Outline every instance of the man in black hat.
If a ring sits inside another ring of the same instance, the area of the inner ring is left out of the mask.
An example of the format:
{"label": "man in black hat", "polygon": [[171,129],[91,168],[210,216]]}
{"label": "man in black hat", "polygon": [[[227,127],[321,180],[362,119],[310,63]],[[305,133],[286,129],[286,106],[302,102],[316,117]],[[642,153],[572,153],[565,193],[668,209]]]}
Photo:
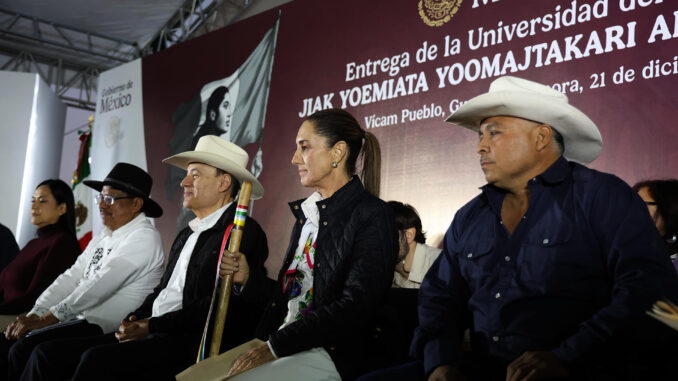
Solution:
{"label": "man in black hat", "polygon": [[140,168],[126,163],[118,163],[103,181],[85,181],[86,185],[101,192],[95,197],[105,229],[94,237],[72,267],[62,274],[41,294],[32,310],[25,316],[20,317],[8,327],[0,341],[0,374],[6,374],[9,380],[18,379],[33,349],[40,343],[51,340],[101,334],[115,331],[127,312],[137,307],[159,281],[163,270],[164,256],[160,234],[148,218],[162,216],[162,210],[159,205],[149,198],[152,182],[150,175]]}
{"label": "man in black hat", "polygon": [[[197,216],[178,235],[172,246],[166,271],[160,283],[138,308],[132,309],[115,334],[45,343],[35,348],[21,380],[63,379],[84,380],[152,379],[157,380],[174,379],[175,375],[195,362],[215,286],[220,250],[236,212],[236,198],[242,182],[249,181],[252,185],[252,199],[263,197],[263,185],[245,168],[250,158],[243,149],[224,139],[211,135],[201,137],[194,151],[184,152],[164,160],[168,164],[184,169],[186,174],[180,184],[184,191],[183,205]],[[221,344],[221,352],[252,339],[267,300],[265,290],[268,285],[264,263],[268,254],[266,235],[255,220],[247,216],[239,253],[225,253],[222,261],[237,269],[232,276],[234,284]],[[206,346],[208,351],[210,344],[208,340]]]}

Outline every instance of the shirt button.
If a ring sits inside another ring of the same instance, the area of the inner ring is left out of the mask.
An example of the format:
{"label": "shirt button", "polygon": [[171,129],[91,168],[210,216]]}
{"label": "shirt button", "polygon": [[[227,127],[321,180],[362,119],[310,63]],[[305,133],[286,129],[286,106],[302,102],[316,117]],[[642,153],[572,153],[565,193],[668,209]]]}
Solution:
{"label": "shirt button", "polygon": [[500,220],[500,224],[504,225],[503,224],[503,220]]}
{"label": "shirt button", "polygon": [[492,339],[494,342],[498,342],[499,341],[499,337],[497,336],[493,336]]}
{"label": "shirt button", "polygon": [[328,225],[328,222],[327,221],[323,221],[323,225],[326,226]]}
{"label": "shirt button", "polygon": [[472,253],[468,253],[467,256],[467,258],[472,258],[473,254]]}
{"label": "shirt button", "polygon": [[326,205],[324,204],[322,205],[321,206],[322,209],[326,209]]}
{"label": "shirt button", "polygon": [[501,295],[499,292],[495,294],[495,298],[498,299],[502,296]]}
{"label": "shirt button", "polygon": [[294,208],[296,210],[300,209],[299,208],[299,206],[298,205],[294,205],[293,209]]}
{"label": "shirt button", "polygon": [[549,239],[548,238],[544,238],[546,239],[542,239],[544,240],[542,241],[544,245],[547,245],[549,243]]}
{"label": "shirt button", "polygon": [[509,256],[505,256],[505,258],[504,258],[506,262],[510,262],[511,258]]}
{"label": "shirt button", "polygon": [[299,224],[303,224],[303,220],[301,218],[299,221]]}

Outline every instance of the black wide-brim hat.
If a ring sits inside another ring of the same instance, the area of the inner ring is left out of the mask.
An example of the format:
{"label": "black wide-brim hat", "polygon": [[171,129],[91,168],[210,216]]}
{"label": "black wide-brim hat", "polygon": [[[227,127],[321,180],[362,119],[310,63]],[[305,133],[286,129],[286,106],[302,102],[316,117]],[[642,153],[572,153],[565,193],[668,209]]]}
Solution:
{"label": "black wide-brim hat", "polygon": [[142,210],[148,217],[156,218],[162,216],[163,211],[159,204],[149,198],[152,185],[152,178],[146,171],[134,165],[127,163],[121,162],[116,164],[103,181],[86,180],[82,182],[89,187],[94,189],[100,192],[105,185],[107,185],[136,197],[142,198],[144,202]]}

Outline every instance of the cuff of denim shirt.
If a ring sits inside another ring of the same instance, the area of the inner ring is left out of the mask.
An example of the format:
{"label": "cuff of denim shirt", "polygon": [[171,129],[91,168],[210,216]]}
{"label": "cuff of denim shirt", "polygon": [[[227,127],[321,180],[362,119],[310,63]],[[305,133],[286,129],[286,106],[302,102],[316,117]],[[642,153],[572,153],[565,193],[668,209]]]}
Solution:
{"label": "cuff of denim shirt", "polygon": [[427,378],[439,365],[447,365],[460,366],[462,355],[462,350],[460,345],[446,338],[436,338],[431,340],[430,340],[425,344],[423,362],[425,374]]}
{"label": "cuff of denim shirt", "polygon": [[574,364],[580,360],[581,356],[580,352],[571,346],[568,342],[564,342],[559,346],[552,350],[553,355],[565,365],[570,366]]}
{"label": "cuff of denim shirt", "polygon": [[551,352],[566,366],[581,365],[590,361],[591,357],[606,339],[599,334],[595,333],[594,329],[590,327],[585,322],[584,327],[578,333],[568,338]]}

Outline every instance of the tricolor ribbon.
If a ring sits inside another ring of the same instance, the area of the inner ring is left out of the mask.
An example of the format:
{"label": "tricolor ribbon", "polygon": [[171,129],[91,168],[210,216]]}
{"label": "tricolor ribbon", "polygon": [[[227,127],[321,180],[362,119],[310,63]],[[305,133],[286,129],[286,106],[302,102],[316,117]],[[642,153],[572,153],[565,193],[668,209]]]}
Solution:
{"label": "tricolor ribbon", "polygon": [[237,226],[243,227],[245,224],[246,219],[248,212],[248,207],[243,205],[238,205],[237,204],[235,213],[234,224],[239,225]]}

